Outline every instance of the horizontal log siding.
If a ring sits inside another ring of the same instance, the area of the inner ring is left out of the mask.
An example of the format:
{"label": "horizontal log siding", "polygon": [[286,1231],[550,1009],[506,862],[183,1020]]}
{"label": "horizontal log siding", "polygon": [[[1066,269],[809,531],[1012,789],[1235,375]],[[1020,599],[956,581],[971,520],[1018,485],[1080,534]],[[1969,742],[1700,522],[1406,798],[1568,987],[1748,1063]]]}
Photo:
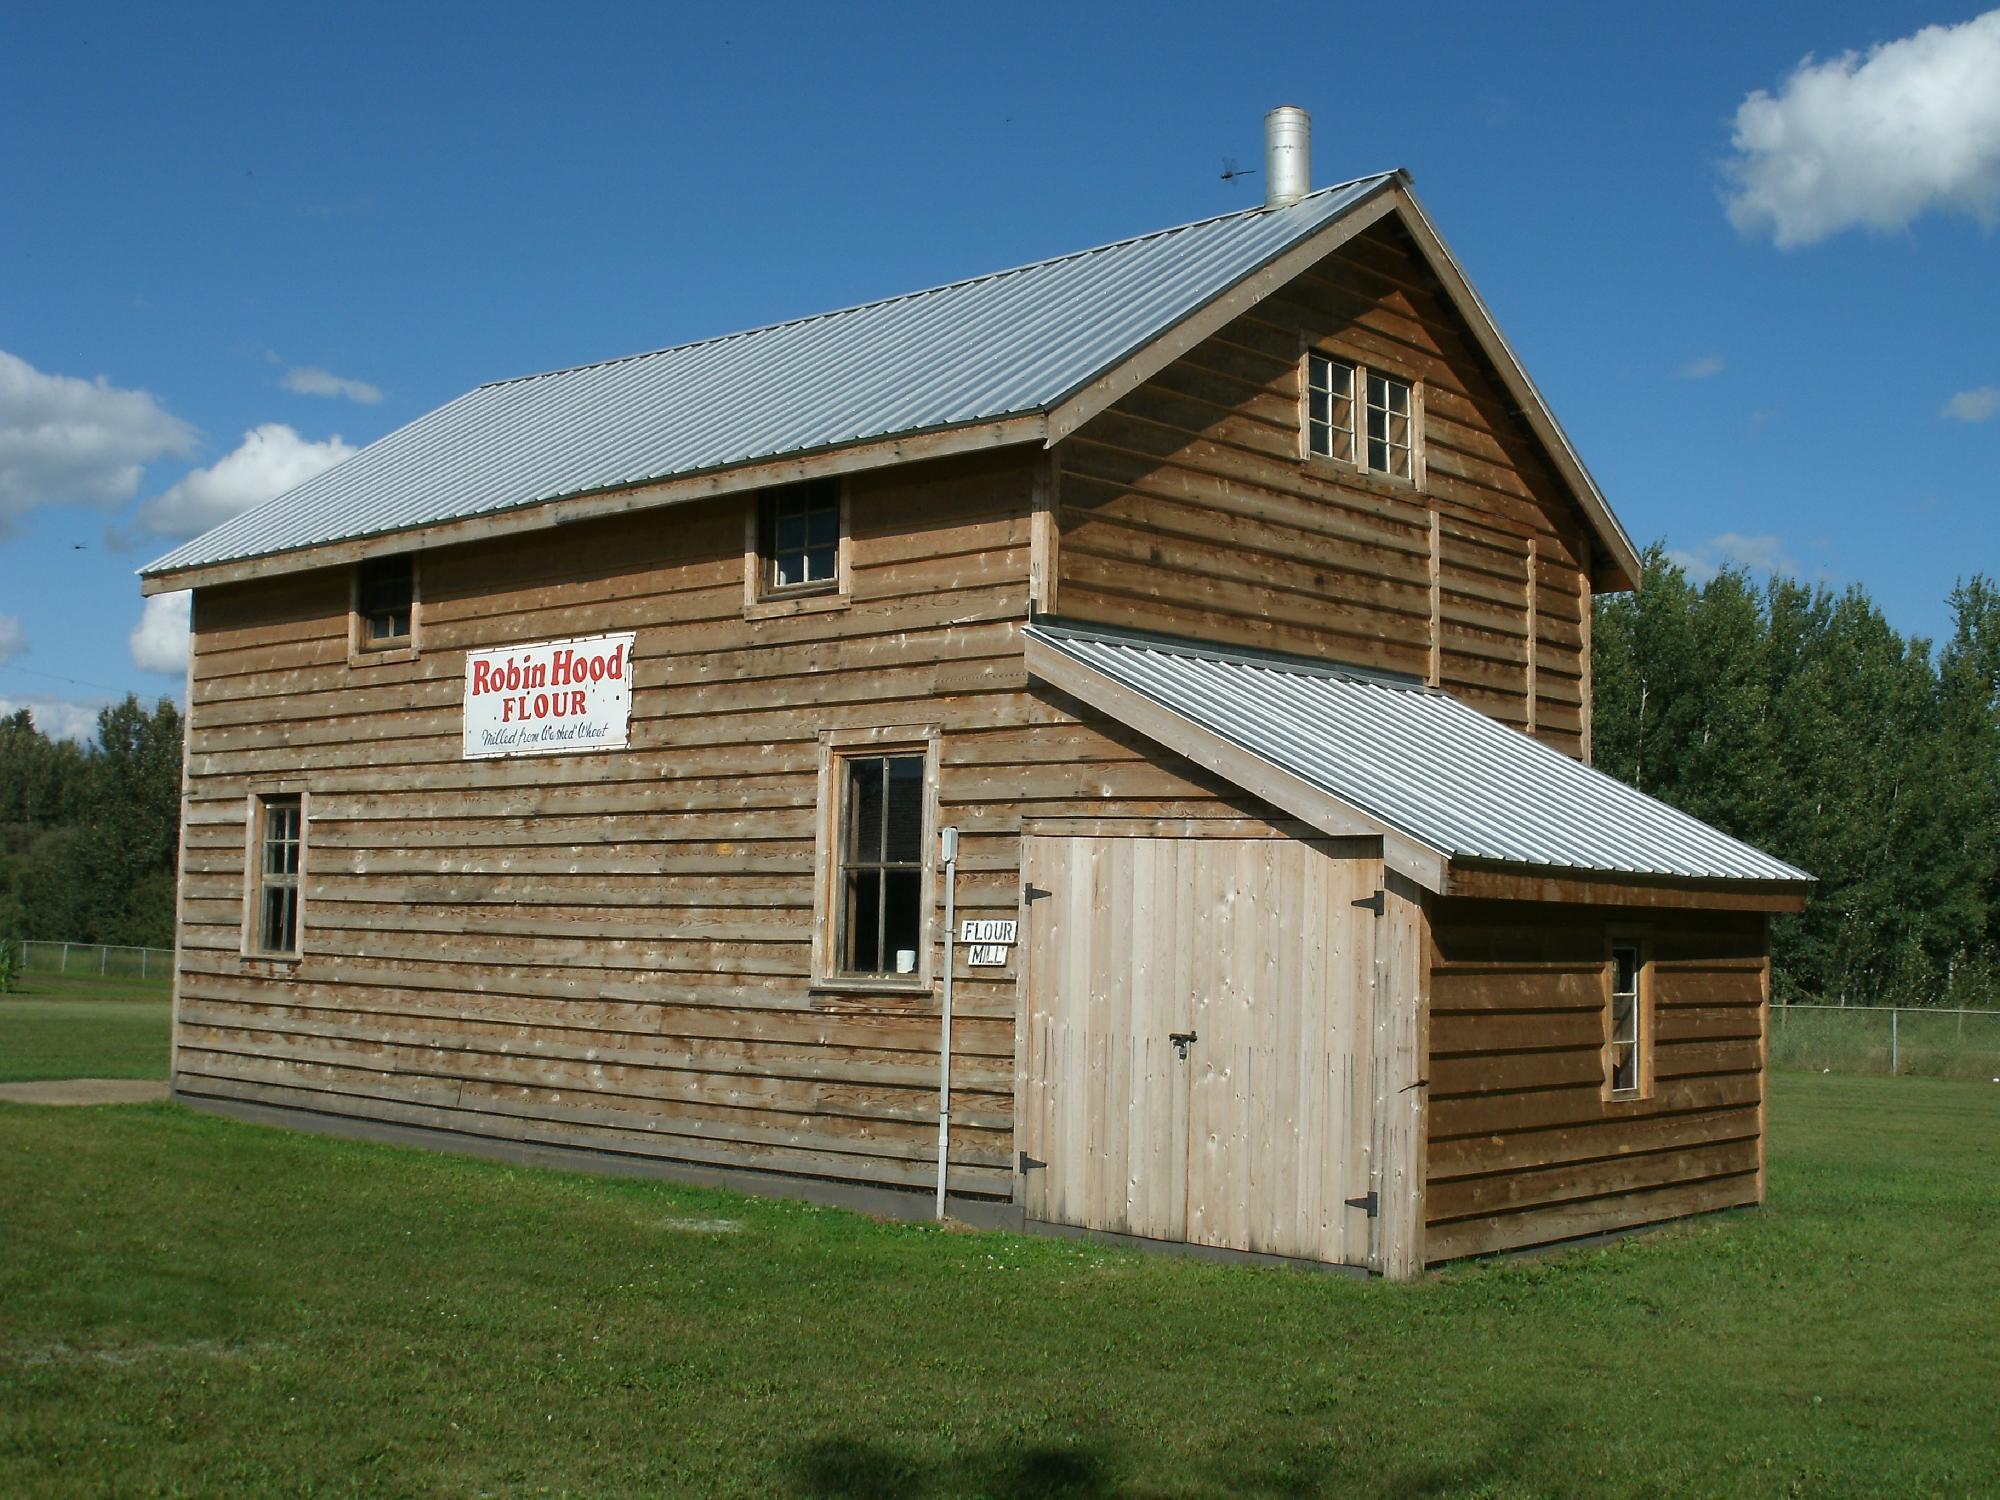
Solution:
{"label": "horizontal log siding", "polygon": [[[935,1175],[935,999],[808,993],[818,731],[933,722],[941,727],[940,816],[963,829],[959,906],[965,917],[1015,916],[1023,819],[1178,819],[1233,835],[1263,823],[1250,800],[1065,700],[1027,694],[1018,629],[1027,609],[1030,462],[994,456],[911,466],[852,481],[853,589],[849,608],[746,623],[741,569],[746,500],[711,501],[514,542],[460,546],[422,558],[421,655],[411,661],[349,666],[346,569],[201,592],[196,609],[176,1081],[185,1091],[494,1136],[917,1187]],[[629,751],[473,762],[459,759],[465,650],[627,628],[638,632]],[[1013,1144],[1014,969],[959,969],[952,1180],[956,1191],[1007,1193]],[[241,958],[247,795],[282,784],[310,794],[300,963],[281,965]]]}
{"label": "horizontal log siding", "polygon": [[[1529,655],[1534,652],[1532,726],[1541,738],[1572,756],[1583,753],[1583,522],[1457,314],[1400,229],[1387,223],[1367,232],[1100,414],[1060,446],[1057,612],[1065,617],[1304,654],[1427,677],[1435,639],[1439,683],[1474,706],[1525,729],[1531,722]],[[1301,341],[1321,340],[1422,383],[1427,482],[1420,488],[1299,459]],[[1431,584],[1431,515],[1439,517],[1435,617]]]}
{"label": "horizontal log siding", "polygon": [[1715,912],[1647,913],[1637,928],[1611,919],[1614,931],[1644,936],[1653,954],[1653,1094],[1640,1102],[1608,1102],[1602,1097],[1607,1026],[1606,919],[1568,907],[1447,900],[1433,908],[1427,1194],[1428,1258],[1434,1262],[1630,1227],[1690,1213],[1762,1201],[1766,949],[1762,916]]}

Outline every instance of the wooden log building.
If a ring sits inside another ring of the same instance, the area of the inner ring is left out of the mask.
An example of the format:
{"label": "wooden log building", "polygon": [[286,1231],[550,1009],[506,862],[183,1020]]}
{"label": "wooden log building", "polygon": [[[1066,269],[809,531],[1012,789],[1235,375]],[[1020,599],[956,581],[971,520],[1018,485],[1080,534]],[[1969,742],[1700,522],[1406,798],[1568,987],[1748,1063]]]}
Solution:
{"label": "wooden log building", "polygon": [[145,591],[194,590],[173,1062],[175,1095],[197,1106],[491,1149],[495,1143],[923,1210],[940,1177],[940,1075],[949,1067],[948,1188],[955,1213],[1413,1274],[1425,1265],[1762,1200],[1770,913],[1800,908],[1810,878],[1590,769],[1591,598],[1637,582],[1633,545],[1399,172],[1305,192],[1296,140],[1277,131],[1267,205],[962,283],[684,347],[479,388],[144,569]]}

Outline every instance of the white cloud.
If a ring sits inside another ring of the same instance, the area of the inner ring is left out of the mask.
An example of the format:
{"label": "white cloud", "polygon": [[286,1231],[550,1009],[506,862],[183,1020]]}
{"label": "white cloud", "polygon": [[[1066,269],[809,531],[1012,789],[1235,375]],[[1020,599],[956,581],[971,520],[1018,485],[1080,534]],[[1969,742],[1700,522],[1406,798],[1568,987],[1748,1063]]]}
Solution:
{"label": "white cloud", "polygon": [[1928,209],[1949,208],[1969,214],[1991,229],[2000,218],[2000,9],[1955,26],[1929,26],[1905,38],[1821,62],[1806,57],[1776,92],[1755,91],[1738,106],[1732,141],[1738,155],[1724,165],[1733,187],[1726,204],[1731,222],[1745,235],[1769,235],[1781,249],[1810,244],[1858,224],[1885,231],[1902,228]]}
{"label": "white cloud", "polygon": [[182,591],[155,595],[145,599],[141,618],[128,637],[132,661],[141,669],[183,677],[187,665],[190,635],[190,613],[191,593]]}
{"label": "white cloud", "polygon": [[1753,573],[1801,576],[1804,570],[1788,553],[1781,538],[1775,535],[1748,536],[1728,531],[1715,536],[1691,549],[1671,549],[1667,554],[1669,559],[1684,569],[1693,583],[1700,586],[1713,578],[1725,567],[1741,568]]}
{"label": "white cloud", "polygon": [[1676,373],[1680,378],[1688,380],[1698,380],[1707,379],[1719,374],[1724,370],[1726,363],[1724,357],[1717,355],[1707,355],[1695,359],[1680,366]]}
{"label": "white cloud", "polygon": [[145,464],[161,457],[191,453],[197,436],[191,426],[168,412],[148,392],[113,387],[102,377],[92,380],[42,372],[16,356],[0,349],[0,537],[11,532],[13,519],[40,505],[70,503],[110,506],[128,499],[138,491]]}
{"label": "white cloud", "polygon": [[1946,404],[1940,415],[1965,423],[1983,423],[2000,414],[2000,388],[1986,386],[1957,393]]}
{"label": "white cloud", "polygon": [[1682,549],[1667,549],[1666,556],[1668,560],[1681,568],[1693,584],[1700,586],[1705,584],[1716,575],[1720,568],[1693,552]]}
{"label": "white cloud", "polygon": [[288,425],[269,422],[246,433],[241,446],[212,465],[195,470],[139,509],[137,521],[146,532],[165,537],[189,537],[232,517],[316,475],[357,451],[336,434],[323,442],[309,442]]}
{"label": "white cloud", "polygon": [[67,739],[81,743],[92,739],[96,733],[98,716],[104,704],[50,699],[19,699],[0,697],[0,717],[9,717],[23,708],[28,710],[35,725],[44,733],[55,739]]}
{"label": "white cloud", "polygon": [[379,387],[364,381],[340,377],[317,367],[294,367],[287,371],[280,383],[287,390],[307,395],[343,398],[362,404],[379,403],[383,394]]}
{"label": "white cloud", "polygon": [[18,618],[0,613],[0,666],[4,666],[25,651],[27,646],[26,636]]}

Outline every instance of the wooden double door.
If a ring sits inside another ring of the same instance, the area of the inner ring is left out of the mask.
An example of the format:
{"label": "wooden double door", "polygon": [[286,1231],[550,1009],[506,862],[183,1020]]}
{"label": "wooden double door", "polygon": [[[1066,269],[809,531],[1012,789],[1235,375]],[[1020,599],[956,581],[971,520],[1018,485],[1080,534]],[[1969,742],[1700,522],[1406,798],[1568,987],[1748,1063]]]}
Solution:
{"label": "wooden double door", "polygon": [[1371,1058],[1379,861],[1336,857],[1325,844],[1291,839],[1030,836],[1023,841],[1027,890],[1017,1129],[1022,1200],[1029,1219],[1152,1238],[1357,1265],[1369,1263],[1373,1087]]}

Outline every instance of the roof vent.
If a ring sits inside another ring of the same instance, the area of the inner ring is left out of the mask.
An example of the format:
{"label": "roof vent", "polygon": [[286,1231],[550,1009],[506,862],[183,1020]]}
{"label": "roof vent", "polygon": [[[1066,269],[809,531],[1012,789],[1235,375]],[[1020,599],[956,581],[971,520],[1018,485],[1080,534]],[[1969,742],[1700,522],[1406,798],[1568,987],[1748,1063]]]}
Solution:
{"label": "roof vent", "polygon": [[1267,189],[1266,209],[1280,209],[1296,203],[1310,192],[1310,121],[1306,110],[1292,106],[1281,106],[1270,111],[1265,118],[1265,173]]}

